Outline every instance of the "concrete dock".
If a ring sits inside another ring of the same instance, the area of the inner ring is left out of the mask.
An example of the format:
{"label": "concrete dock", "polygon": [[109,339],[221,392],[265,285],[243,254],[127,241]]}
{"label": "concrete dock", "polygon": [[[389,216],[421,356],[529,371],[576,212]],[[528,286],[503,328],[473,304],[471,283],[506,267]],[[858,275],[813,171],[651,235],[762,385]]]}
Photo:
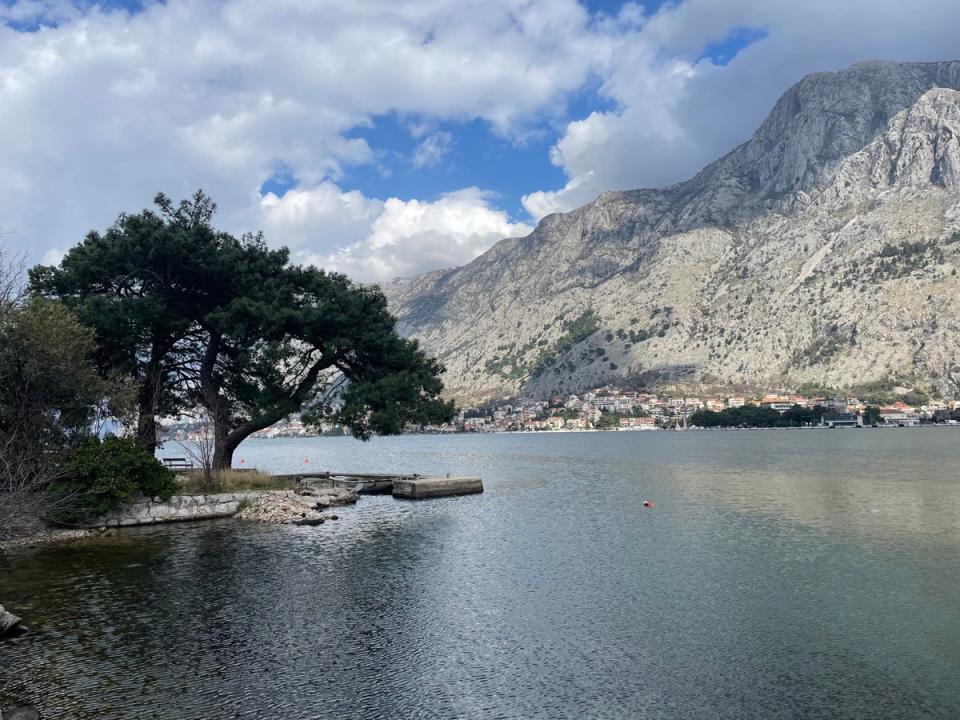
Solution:
{"label": "concrete dock", "polygon": [[477,477],[415,477],[409,478],[396,479],[393,484],[393,497],[407,499],[420,499],[472,494],[484,492],[481,478]]}

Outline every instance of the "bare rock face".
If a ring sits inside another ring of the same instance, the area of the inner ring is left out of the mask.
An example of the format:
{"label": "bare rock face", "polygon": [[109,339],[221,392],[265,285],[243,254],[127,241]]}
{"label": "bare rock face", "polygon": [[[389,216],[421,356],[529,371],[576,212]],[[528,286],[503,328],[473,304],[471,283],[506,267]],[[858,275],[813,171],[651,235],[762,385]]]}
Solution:
{"label": "bare rock face", "polygon": [[840,388],[889,379],[909,382],[951,396],[960,389],[960,62],[895,64],[874,62],[805,78],[786,92],[751,139],[685,182],[668,188],[605,193],[592,203],[567,214],[546,216],[529,237],[504,240],[466,266],[393,283],[384,288],[403,332],[417,337],[445,363],[447,391],[464,402],[521,393],[541,397],[630,378],[657,381],[691,379],[762,384],[811,382]]}

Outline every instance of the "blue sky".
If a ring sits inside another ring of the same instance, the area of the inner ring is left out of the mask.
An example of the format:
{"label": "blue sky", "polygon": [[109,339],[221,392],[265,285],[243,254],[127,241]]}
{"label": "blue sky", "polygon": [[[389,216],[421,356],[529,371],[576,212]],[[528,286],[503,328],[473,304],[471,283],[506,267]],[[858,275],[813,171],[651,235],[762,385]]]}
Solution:
{"label": "blue sky", "polygon": [[[475,186],[483,188],[515,219],[529,219],[520,199],[533,188],[562,187],[566,179],[564,171],[550,160],[550,149],[561,135],[567,122],[589,116],[593,112],[605,112],[617,109],[615,101],[598,93],[600,82],[594,81],[564,99],[562,111],[533,124],[521,138],[503,136],[482,119],[470,118],[459,121],[432,122],[427,118],[392,113],[370,118],[368,122],[351,130],[347,137],[364,139],[374,151],[375,161],[345,168],[338,182],[346,189],[356,189],[371,197],[417,198],[434,200],[456,188]],[[721,40],[705,45],[698,57],[726,65],[741,49],[765,35],[761,29],[736,28]],[[411,157],[422,140],[410,129],[424,123],[429,124],[431,131],[448,134],[451,139],[448,153],[428,166],[414,167]],[[289,190],[299,187],[299,179],[287,164],[278,162],[273,172],[260,186],[261,193],[272,192],[281,197]],[[137,14],[153,3],[140,0],[82,0],[73,4],[81,14],[96,6],[105,11]],[[594,16],[616,16],[626,3],[622,0],[581,0],[580,4]],[[9,23],[10,27],[26,32],[35,32],[42,27],[58,27],[63,15],[53,14]],[[664,2],[650,1],[637,3],[648,14],[654,14]],[[16,0],[1,0],[8,7],[16,6]]]}
{"label": "blue sky", "polygon": [[659,186],[683,180],[749,137],[783,91],[807,73],[840,69],[863,59],[934,60],[960,57],[955,31],[960,15],[956,0],[806,0],[678,0],[667,3],[627,3],[611,0],[286,0],[167,0],[162,3],[125,0],[0,0],[0,242],[27,254],[31,262],[54,262],[90,229],[106,227],[118,214],[146,207],[158,190],[182,198],[203,187],[219,204],[218,224],[233,232],[263,229],[269,243],[290,246],[293,258],[378,282],[470,261],[502,238],[527,234],[545,214],[575,209],[604,191]]}
{"label": "blue sky", "polygon": [[[474,185],[490,190],[501,205],[515,218],[527,217],[520,199],[533,188],[562,186],[566,179],[563,170],[550,161],[550,150],[568,121],[615,108],[615,103],[599,95],[595,87],[589,87],[569,98],[561,115],[547,119],[529,130],[529,134],[521,139],[505,137],[495,131],[488,122],[479,119],[457,122],[444,122],[431,125],[431,133],[447,133],[453,138],[447,154],[432,166],[416,168],[410,161],[422,139],[411,132],[411,126],[423,120],[392,114],[373,118],[371,126],[356,128],[349,136],[365,139],[376,152],[376,161],[348,168],[340,182],[342,186],[359,189],[370,196],[435,199],[452,189]],[[276,182],[268,182],[264,188],[281,192],[295,186],[288,173],[281,169]]]}
{"label": "blue sky", "polygon": [[[341,186],[360,190],[367,196],[435,199],[455,188],[475,185],[488,190],[513,219],[530,219],[522,204],[522,197],[533,188],[562,187],[566,179],[563,169],[551,162],[550,151],[568,122],[586,117],[592,113],[614,111],[617,106],[615,101],[601,94],[598,82],[592,82],[564,100],[562,112],[537,123],[522,139],[503,137],[481,119],[431,124],[431,132],[449,133],[452,138],[451,147],[444,157],[429,167],[415,167],[410,160],[421,140],[410,130],[426,119],[392,114],[372,118],[369,126],[355,128],[349,136],[365,139],[377,154],[374,162],[348,168],[340,180]],[[696,59],[726,65],[742,50],[767,35],[763,28],[734,27],[719,40],[705,44]],[[297,177],[286,167],[279,168],[260,188],[280,195],[297,186]],[[625,3],[620,0],[586,0],[580,3],[593,14],[617,15]],[[640,3],[649,14],[655,12],[663,2]]]}

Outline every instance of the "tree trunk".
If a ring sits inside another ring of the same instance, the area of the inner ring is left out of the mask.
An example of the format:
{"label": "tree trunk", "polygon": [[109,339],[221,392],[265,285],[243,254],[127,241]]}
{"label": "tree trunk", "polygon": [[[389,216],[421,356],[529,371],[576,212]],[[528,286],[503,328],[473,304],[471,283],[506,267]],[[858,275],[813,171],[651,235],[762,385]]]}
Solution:
{"label": "tree trunk", "polygon": [[137,442],[139,446],[151,454],[155,453],[157,445],[157,428],[155,415],[145,412],[141,409],[138,420],[137,435]]}
{"label": "tree trunk", "polygon": [[219,423],[215,422],[215,446],[213,464],[214,471],[229,470],[232,466],[233,454],[238,446],[253,433],[268,427],[282,419],[285,415],[279,411],[274,414],[266,415],[255,421],[249,421],[230,432],[228,422]]}
{"label": "tree trunk", "polygon": [[201,399],[214,424],[214,449],[212,467],[214,473],[232,469],[233,454],[242,441],[255,432],[268,427],[301,408],[305,399],[312,390],[320,373],[333,365],[333,360],[325,358],[315,363],[288,397],[271,408],[263,408],[255,419],[248,419],[231,430],[231,400],[223,395],[215,372],[215,368],[222,344],[222,335],[211,330],[200,371],[200,389]]}
{"label": "tree trunk", "polygon": [[[233,454],[240,441],[232,441],[229,425],[229,416],[218,407],[213,414],[214,430],[214,450],[212,462],[213,473],[232,469]],[[219,401],[216,405],[223,405]]]}
{"label": "tree trunk", "polygon": [[157,410],[160,404],[163,382],[160,366],[162,359],[166,356],[170,349],[168,345],[155,339],[151,346],[150,357],[138,395],[137,443],[149,453],[154,454],[158,444]]}
{"label": "tree trunk", "polygon": [[152,454],[156,451],[157,444],[156,399],[155,387],[149,382],[142,386],[139,394],[138,403],[137,442],[141,448]]}
{"label": "tree trunk", "polygon": [[230,447],[228,440],[230,433],[230,415],[220,391],[220,385],[214,372],[221,346],[222,336],[210,328],[210,334],[200,370],[200,394],[202,403],[208,412],[214,428],[214,449],[212,461],[212,471],[216,473],[231,468],[233,451],[236,446]]}

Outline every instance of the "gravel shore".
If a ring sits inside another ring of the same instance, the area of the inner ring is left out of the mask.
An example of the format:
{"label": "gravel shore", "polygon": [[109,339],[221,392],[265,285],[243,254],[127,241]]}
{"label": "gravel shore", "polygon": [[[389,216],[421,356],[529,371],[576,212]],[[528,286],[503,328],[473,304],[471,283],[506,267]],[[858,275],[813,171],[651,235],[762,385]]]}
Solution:
{"label": "gravel shore", "polygon": [[0,540],[0,554],[16,549],[44,545],[49,545],[69,542],[97,534],[96,530],[46,528],[29,534],[13,538],[9,538]]}

